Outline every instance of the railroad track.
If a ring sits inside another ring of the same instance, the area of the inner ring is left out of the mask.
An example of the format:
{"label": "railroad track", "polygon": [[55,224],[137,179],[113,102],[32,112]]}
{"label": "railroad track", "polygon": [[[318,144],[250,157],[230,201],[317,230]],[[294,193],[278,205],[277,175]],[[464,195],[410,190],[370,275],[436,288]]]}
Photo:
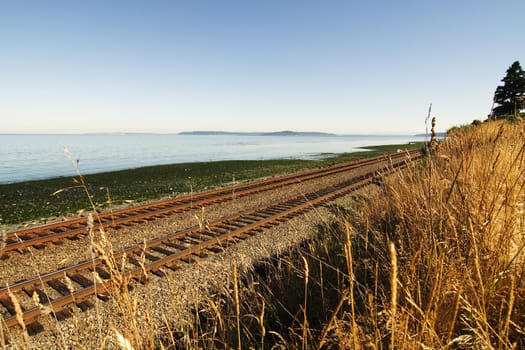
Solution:
{"label": "railroad track", "polygon": [[[326,168],[264,180],[256,181],[232,187],[225,187],[192,195],[146,204],[116,211],[97,215],[94,225],[95,230],[112,228],[117,229],[123,226],[127,226],[187,211],[197,207],[224,202],[237,198],[246,196],[287,186],[301,182],[313,180],[367,166],[381,163],[388,159],[395,161],[406,157],[407,153],[398,153],[388,156],[380,156],[345,164],[341,164]],[[21,253],[25,252],[28,247],[44,248],[46,244],[59,243],[66,239],[74,239],[87,234],[87,217],[82,217],[76,219],[44,225],[36,226],[8,233],[6,237],[6,244],[0,253],[4,255],[15,251]],[[411,157],[419,154],[417,150],[407,152]]]}
{"label": "railroad track", "polygon": [[[125,259],[125,269],[118,265],[116,270],[128,278],[139,280],[151,273],[163,275],[163,269],[176,269],[183,262],[188,262],[194,258],[222,251],[229,243],[249,237],[304,213],[312,209],[326,204],[372,183],[378,175],[376,170],[343,182],[309,193],[277,201],[264,207],[246,210],[200,226],[196,226],[162,236],[149,241],[142,245],[133,246],[113,253],[114,261],[121,262]],[[114,275],[115,267],[111,267],[110,259],[96,258],[18,282],[0,289],[0,312],[3,319],[2,327],[8,328],[23,324],[37,330],[42,328],[37,321],[46,309],[59,319],[69,313],[69,309],[76,305],[79,309],[84,310],[92,306],[90,299],[95,295],[103,299],[108,298],[115,282]],[[378,170],[383,176],[406,166],[408,162],[422,157],[418,152],[391,160],[389,165]],[[39,300],[38,306],[34,300]]]}

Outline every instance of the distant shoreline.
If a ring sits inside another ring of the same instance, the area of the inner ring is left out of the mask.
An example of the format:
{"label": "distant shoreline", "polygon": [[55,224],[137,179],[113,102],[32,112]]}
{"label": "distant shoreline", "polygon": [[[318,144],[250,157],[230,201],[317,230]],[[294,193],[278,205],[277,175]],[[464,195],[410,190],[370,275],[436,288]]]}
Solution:
{"label": "distant shoreline", "polygon": [[179,135],[197,135],[207,136],[214,135],[212,136],[221,135],[225,135],[230,136],[234,135],[245,136],[338,136],[337,134],[321,132],[301,132],[285,130],[286,131],[268,132],[240,132],[218,131],[194,131],[180,132]]}

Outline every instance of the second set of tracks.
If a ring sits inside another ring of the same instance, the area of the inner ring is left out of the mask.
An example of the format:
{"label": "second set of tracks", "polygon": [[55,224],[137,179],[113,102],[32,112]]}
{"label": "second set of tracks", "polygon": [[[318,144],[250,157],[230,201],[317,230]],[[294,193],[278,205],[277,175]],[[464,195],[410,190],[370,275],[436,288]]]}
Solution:
{"label": "second set of tracks", "polygon": [[[152,273],[163,275],[165,269],[175,269],[183,262],[194,258],[219,252],[230,243],[256,234],[315,208],[323,205],[372,183],[378,176],[390,173],[421,157],[421,151],[409,151],[302,173],[249,183],[232,188],[224,188],[198,194],[136,207],[98,216],[94,230],[137,223],[206,205],[230,200],[234,197],[244,196],[338,173],[370,166],[377,166],[372,170],[312,192],[293,196],[256,208],[229,215],[217,220],[163,235],[138,245],[116,251],[111,254],[115,261],[125,262],[125,268],[119,270],[128,278],[141,279]],[[0,289],[0,312],[3,318],[2,327],[12,327],[18,325],[38,325],[38,319],[46,309],[57,317],[75,305],[82,310],[89,307],[91,298],[95,295],[105,299],[110,293],[110,287],[114,280],[114,270],[108,258],[95,258],[15,283]],[[11,233],[2,254],[21,252],[31,246],[43,246],[65,239],[87,234],[87,218],[82,218],[73,221],[36,227]]]}

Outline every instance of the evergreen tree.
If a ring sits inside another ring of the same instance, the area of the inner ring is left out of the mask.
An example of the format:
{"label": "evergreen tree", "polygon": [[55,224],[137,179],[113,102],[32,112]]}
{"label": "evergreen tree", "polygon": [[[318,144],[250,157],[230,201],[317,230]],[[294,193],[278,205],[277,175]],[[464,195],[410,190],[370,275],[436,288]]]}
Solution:
{"label": "evergreen tree", "polygon": [[497,119],[502,118],[513,117],[517,115],[521,115],[521,110],[525,109],[525,74],[518,60],[510,66],[506,72],[506,76],[502,79],[503,85],[498,86],[495,92],[494,101],[497,106],[494,108],[492,116]]}

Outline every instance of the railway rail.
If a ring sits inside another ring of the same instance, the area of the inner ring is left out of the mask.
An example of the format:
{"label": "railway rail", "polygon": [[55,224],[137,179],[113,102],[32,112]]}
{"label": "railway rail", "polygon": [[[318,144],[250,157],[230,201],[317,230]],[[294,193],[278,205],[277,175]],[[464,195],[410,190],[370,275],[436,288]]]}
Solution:
{"label": "railway rail", "polygon": [[[133,246],[113,253],[114,260],[120,262],[125,261],[125,269],[118,265],[118,270],[128,278],[139,280],[146,278],[150,272],[163,276],[165,269],[176,269],[180,264],[196,258],[222,251],[228,244],[254,235],[269,227],[277,225],[312,209],[326,204],[372,183],[378,175],[385,175],[407,166],[408,162],[421,158],[421,153],[406,153],[401,157],[391,158],[388,165],[346,181],[313,192],[276,201],[264,207],[246,210],[214,221],[204,225],[196,226],[161,236],[140,245]],[[7,328],[24,325],[37,330],[42,328],[38,321],[46,308],[58,319],[62,313],[67,315],[74,305],[83,311],[92,306],[90,299],[95,295],[103,299],[109,296],[115,281],[112,275],[113,271],[107,259],[96,258],[15,283],[0,289],[0,313],[2,317],[1,328]],[[39,299],[39,304],[34,303]]]}
{"label": "railway rail", "polygon": [[[232,187],[225,187],[192,195],[146,204],[107,213],[100,214],[96,216],[94,229],[118,228],[179,213],[207,205],[225,202],[233,199],[271,190],[301,182],[308,181],[384,162],[388,159],[395,161],[405,158],[407,154],[412,157],[418,154],[417,150],[393,154],[388,157],[384,155],[349,163],[336,165],[326,168],[313,170],[301,173],[282,176],[269,179],[256,181]],[[87,217],[82,217],[76,219],[44,225],[36,226],[8,233],[5,241],[5,245],[0,254],[5,255],[16,251],[22,253],[29,247],[44,248],[46,244],[58,243],[66,239],[74,239],[87,234]]]}

